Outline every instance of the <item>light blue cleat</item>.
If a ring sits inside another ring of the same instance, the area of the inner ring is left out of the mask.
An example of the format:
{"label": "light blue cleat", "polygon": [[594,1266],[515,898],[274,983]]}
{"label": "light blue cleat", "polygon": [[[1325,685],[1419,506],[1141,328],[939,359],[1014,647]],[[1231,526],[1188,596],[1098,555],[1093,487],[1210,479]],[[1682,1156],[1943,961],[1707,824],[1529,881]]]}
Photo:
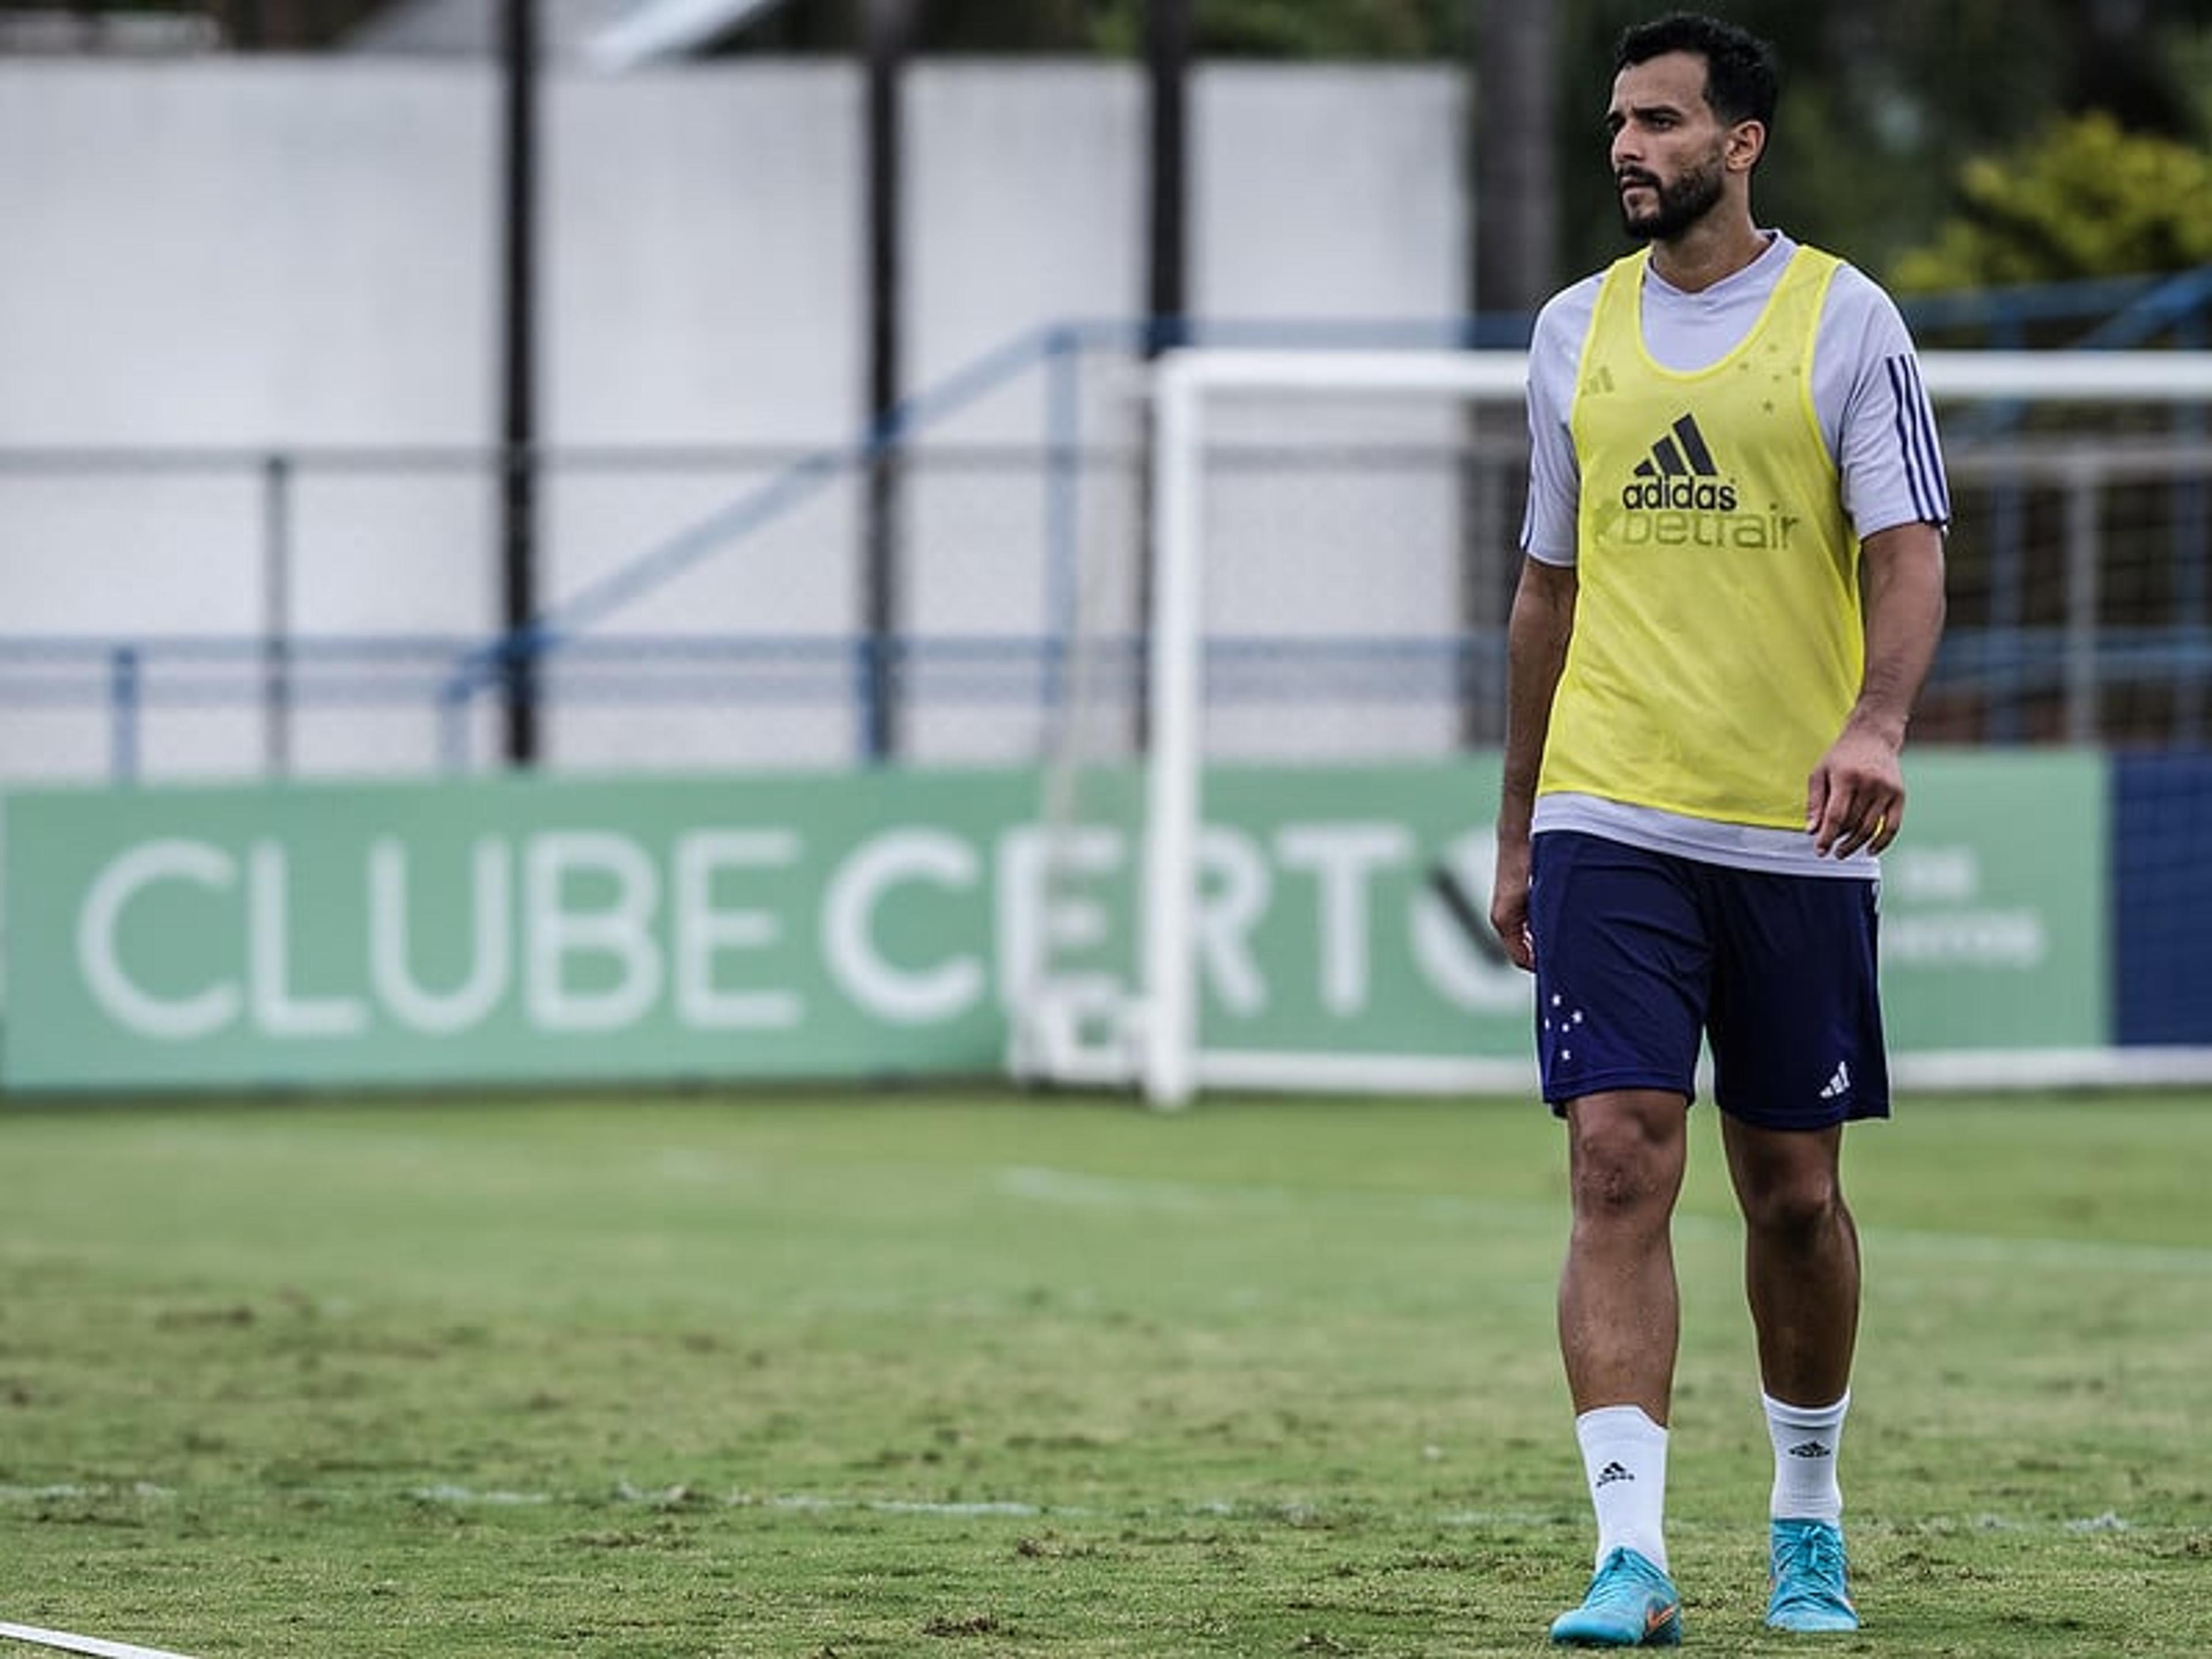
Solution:
{"label": "light blue cleat", "polygon": [[1616,1547],[1601,1563],[1582,1605],[1559,1616],[1550,1627],[1551,1641],[1565,1645],[1595,1647],[1666,1646],[1678,1644],[1681,1639],[1680,1598],[1668,1576],[1637,1551]]}
{"label": "light blue cleat", "polygon": [[1771,1525],[1770,1565],[1771,1594],[1765,1623],[1775,1629],[1801,1632],[1848,1632],[1860,1628],[1860,1621],[1848,1593],[1845,1553],[1840,1528],[1830,1522],[1807,1519],[1775,1519]]}

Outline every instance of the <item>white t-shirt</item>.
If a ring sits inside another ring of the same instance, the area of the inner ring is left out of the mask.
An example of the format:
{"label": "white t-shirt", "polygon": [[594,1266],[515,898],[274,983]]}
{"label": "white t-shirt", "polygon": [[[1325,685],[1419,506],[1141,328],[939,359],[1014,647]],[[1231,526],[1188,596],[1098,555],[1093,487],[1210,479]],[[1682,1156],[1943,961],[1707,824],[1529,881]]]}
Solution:
{"label": "white t-shirt", "polygon": [[[1827,294],[1814,342],[1811,389],[1815,414],[1838,471],[1843,505],[1860,539],[1905,523],[1948,524],[1951,507],[1936,429],[1910,334],[1893,301],[1871,280],[1846,263],[1837,270]],[[1560,292],[1538,313],[1529,352],[1527,399],[1531,444],[1529,494],[1521,544],[1528,556],[1559,567],[1576,563],[1580,476],[1570,426],[1583,351],[1603,277],[1600,271]],[[1580,794],[1551,794],[1536,802],[1534,830],[1577,830],[1666,852],[1741,867],[1804,874],[1872,877],[1878,862],[1863,853],[1844,860],[1819,858],[1800,832],[1717,823]],[[1797,246],[1780,231],[1765,231],[1769,246],[1749,265],[1698,293],[1680,290],[1648,269],[1640,307],[1645,349],[1662,367],[1678,372],[1701,371],[1727,356],[1758,322]]]}

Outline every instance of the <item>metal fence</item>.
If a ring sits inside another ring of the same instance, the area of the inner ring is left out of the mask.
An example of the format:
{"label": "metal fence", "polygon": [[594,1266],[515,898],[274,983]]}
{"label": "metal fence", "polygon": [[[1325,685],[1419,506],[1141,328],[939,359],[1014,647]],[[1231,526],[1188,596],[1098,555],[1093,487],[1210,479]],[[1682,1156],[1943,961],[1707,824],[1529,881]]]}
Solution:
{"label": "metal fence", "polygon": [[[489,449],[0,451],[0,522],[12,599],[0,642],[0,780],[430,773],[495,767],[510,666],[528,664],[549,766],[591,769],[1023,761],[1048,747],[1078,688],[1141,743],[1145,354],[1164,342],[1424,345],[1511,343],[1518,319],[1395,327],[1064,325],[1010,342],[849,445],[817,452],[693,448],[549,449],[522,458]],[[2201,407],[2133,420],[2079,414],[2061,429],[2017,407],[1985,408],[1946,428],[1956,497],[1950,630],[1923,710],[1922,732],[1956,742],[2201,746],[2212,711],[2212,449]],[[1249,515],[1255,627],[1222,620],[1209,654],[1214,701],[1250,712],[1255,730],[1310,726],[1316,709],[1367,709],[1445,746],[1496,740],[1523,460],[1518,433],[1497,422],[1225,439],[1215,462],[1224,498]],[[1358,618],[1329,599],[1324,568],[1289,561],[1443,537],[1449,580],[1413,626]],[[515,633],[498,624],[496,501],[508,465],[530,465],[541,491],[544,614]],[[2183,337],[2212,290],[2201,276],[2072,295],[2109,307],[2096,343]],[[2066,323],[2049,295],[1975,313],[1986,337],[2035,337]],[[871,501],[889,500],[894,592],[867,593]],[[1947,301],[1916,325],[1954,341],[1973,318]],[[1279,615],[1279,594],[1318,591],[1316,615]]]}

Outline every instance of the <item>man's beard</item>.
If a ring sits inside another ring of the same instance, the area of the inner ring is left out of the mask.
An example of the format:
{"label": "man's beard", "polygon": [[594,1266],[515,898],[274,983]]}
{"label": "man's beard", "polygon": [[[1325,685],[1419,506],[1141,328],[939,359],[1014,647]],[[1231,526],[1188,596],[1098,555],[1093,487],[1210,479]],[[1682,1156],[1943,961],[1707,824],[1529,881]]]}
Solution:
{"label": "man's beard", "polygon": [[1636,179],[1657,191],[1657,206],[1641,213],[1632,211],[1624,196],[1620,202],[1624,225],[1628,235],[1644,241],[1669,241],[1687,230],[1719,203],[1723,196],[1724,173],[1717,154],[1705,165],[1688,170],[1670,184],[1659,184],[1647,174],[1637,173]]}

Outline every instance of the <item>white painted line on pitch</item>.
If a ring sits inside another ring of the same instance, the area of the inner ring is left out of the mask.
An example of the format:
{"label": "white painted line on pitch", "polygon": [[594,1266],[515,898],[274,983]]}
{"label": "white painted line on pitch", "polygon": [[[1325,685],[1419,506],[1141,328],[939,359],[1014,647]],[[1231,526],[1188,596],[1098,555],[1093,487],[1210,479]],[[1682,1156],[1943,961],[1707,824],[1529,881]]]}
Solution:
{"label": "white painted line on pitch", "polygon": [[[1497,1224],[1565,1221],[1565,1207],[1521,1200],[1489,1200],[1454,1194],[1320,1187],[1297,1188],[1231,1182],[1205,1182],[1132,1179],[1039,1166],[1007,1166],[996,1170],[996,1186],[1006,1196],[1066,1207],[1182,1213],[1310,1206],[1317,1200],[1376,1206],[1444,1222],[1477,1220]],[[1917,1231],[1862,1225],[1866,1243],[1881,1249],[1990,1266],[2191,1273],[2212,1273],[2212,1249],[2185,1245],[2167,1246],[2097,1239],[2067,1239]],[[1693,1238],[1734,1238],[1741,1229],[1734,1218],[1677,1212],[1677,1234]]]}
{"label": "white painted line on pitch", "polygon": [[9,1623],[0,1623],[0,1636],[21,1642],[107,1659],[190,1659],[186,1656],[169,1651],[76,1634]]}

